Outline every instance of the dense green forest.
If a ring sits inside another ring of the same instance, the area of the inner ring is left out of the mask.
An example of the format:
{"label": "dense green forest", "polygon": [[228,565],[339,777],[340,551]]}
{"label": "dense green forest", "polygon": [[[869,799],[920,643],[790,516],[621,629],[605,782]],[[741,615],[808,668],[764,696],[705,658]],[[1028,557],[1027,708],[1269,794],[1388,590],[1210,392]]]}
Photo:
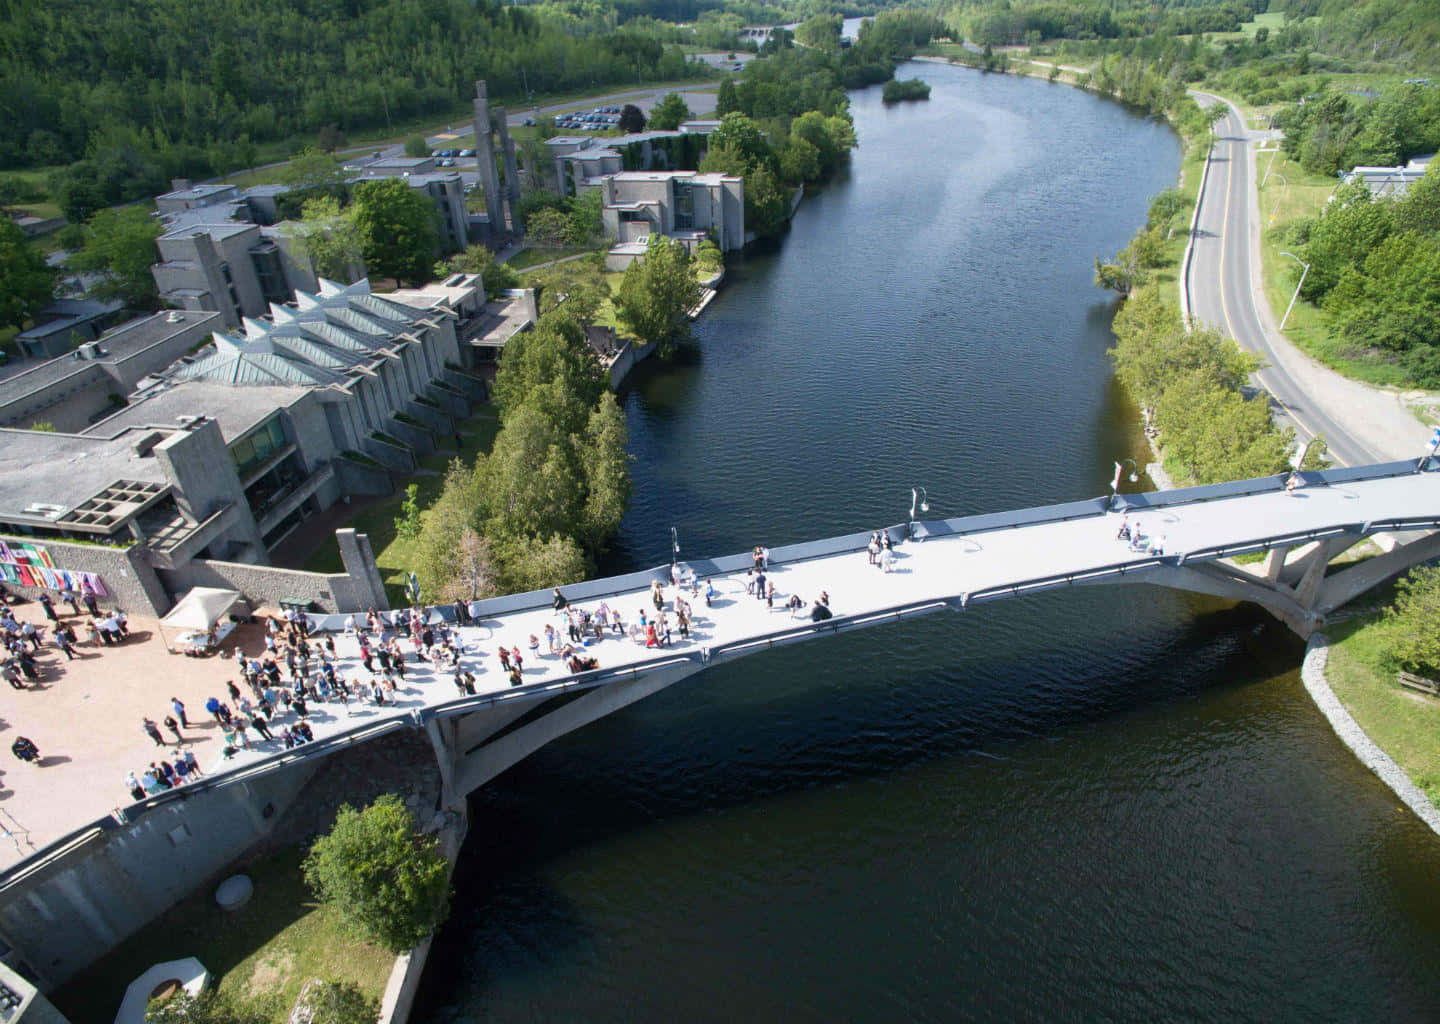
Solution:
{"label": "dense green forest", "polygon": [[170,0],[123,0],[98,6],[69,0],[5,0],[0,31],[0,167],[64,164],[86,155],[103,162],[120,150],[130,164],[150,157],[171,173],[235,165],[247,142],[313,136],[321,127],[384,128],[421,115],[450,113],[473,91],[473,80],[485,78],[494,97],[505,99],[640,80],[676,79],[700,73],[678,49],[640,31],[618,28],[591,34],[559,9],[505,6],[492,0],[212,0],[199,4]]}
{"label": "dense green forest", "polygon": [[1285,132],[1281,147],[1311,172],[1329,175],[1361,165],[1395,165],[1419,154],[1436,152],[1440,147],[1440,86],[1427,83],[1403,84],[1372,100],[1333,92],[1282,109],[1275,122]]}
{"label": "dense green forest", "polygon": [[1362,182],[1342,186],[1320,216],[1286,226],[1287,240],[1310,266],[1301,294],[1320,305],[1331,327],[1357,351],[1400,363],[1415,383],[1425,387],[1440,387],[1440,164],[1434,165],[1401,199],[1374,198]]}
{"label": "dense green forest", "polygon": [[1018,0],[1014,3],[991,0],[961,0],[948,9],[947,20],[967,38],[981,45],[1029,45],[1055,39],[1090,40],[1233,31],[1267,6],[1268,0],[1171,0],[1161,3],[1125,0]]}

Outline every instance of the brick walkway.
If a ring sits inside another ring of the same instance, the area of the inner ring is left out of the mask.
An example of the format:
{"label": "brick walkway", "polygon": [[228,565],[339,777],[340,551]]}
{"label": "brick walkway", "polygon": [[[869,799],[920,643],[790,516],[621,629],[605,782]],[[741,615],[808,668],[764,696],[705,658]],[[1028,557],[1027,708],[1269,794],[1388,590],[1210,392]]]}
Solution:
{"label": "brick walkway", "polygon": [[[194,658],[167,652],[154,620],[130,618],[130,638],[117,646],[97,647],[84,640],[80,626],[86,617],[65,615],[82,637],[75,660],[68,662],[60,650],[47,642],[39,655],[43,681],[24,692],[0,686],[0,823],[12,831],[22,829],[19,854],[14,843],[0,835],[0,867],[8,865],[72,829],[131,801],[123,781],[127,771],[140,772],[152,758],[170,758],[174,747],[156,748],[142,728],[145,714],[162,724],[173,695],[185,703],[192,728],[182,730],[203,769],[220,759],[220,729],[202,707],[210,694],[226,698],[225,681],[234,678],[234,661],[222,657]],[[239,641],[250,651],[263,650],[263,633],[258,625],[239,626],[223,645],[228,654]],[[44,760],[38,765],[19,762],[8,749],[19,734],[34,740]],[[29,602],[13,609],[18,619],[45,623],[42,607]]]}

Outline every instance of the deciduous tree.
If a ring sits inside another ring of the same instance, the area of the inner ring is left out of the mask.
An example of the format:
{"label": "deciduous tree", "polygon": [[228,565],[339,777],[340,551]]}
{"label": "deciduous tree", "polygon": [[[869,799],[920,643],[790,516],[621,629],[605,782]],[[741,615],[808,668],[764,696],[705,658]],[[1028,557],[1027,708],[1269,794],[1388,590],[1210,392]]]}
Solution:
{"label": "deciduous tree", "polygon": [[649,127],[653,130],[661,130],[672,131],[677,129],[681,123],[692,119],[694,115],[686,103],[682,94],[673,92],[665,95],[652,109],[649,120]]}
{"label": "deciduous tree", "polygon": [[363,240],[365,261],[372,275],[420,284],[426,281],[432,268],[438,238],[435,209],[428,198],[396,179],[362,183],[356,187],[351,212]]}
{"label": "deciduous tree", "polygon": [[647,342],[657,343],[664,350],[688,335],[689,322],[688,313],[699,301],[700,289],[695,279],[691,258],[682,244],[659,234],[651,235],[644,258],[633,262],[626,271],[620,287],[616,308],[619,318],[638,337]]}
{"label": "deciduous tree", "polygon": [[633,104],[625,104],[622,108],[619,118],[618,127],[625,132],[635,132],[644,131],[646,124],[646,117],[639,107]]}
{"label": "deciduous tree", "polygon": [[397,796],[388,793],[363,810],[342,806],[331,831],[314,843],[304,864],[305,879],[321,899],[367,939],[397,954],[411,949],[443,921],[448,908],[449,888],[446,863],[435,838],[418,835],[414,818]]}
{"label": "deciduous tree", "polygon": [[365,274],[365,243],[359,226],[352,212],[342,210],[339,201],[332,197],[322,197],[309,200],[304,204],[301,220],[288,229],[299,235],[302,249],[317,276],[343,283],[356,281]]}
{"label": "deciduous tree", "polygon": [[21,228],[10,217],[0,215],[0,323],[22,327],[35,312],[52,299],[54,286],[54,272],[48,267],[42,254],[28,243]]}
{"label": "deciduous tree", "polygon": [[160,260],[156,241],[162,228],[145,210],[135,207],[101,210],[90,221],[84,246],[71,257],[71,264],[78,270],[102,274],[102,278],[92,291],[104,297],[120,298],[129,306],[139,309],[154,309],[158,301],[157,287],[150,268]]}

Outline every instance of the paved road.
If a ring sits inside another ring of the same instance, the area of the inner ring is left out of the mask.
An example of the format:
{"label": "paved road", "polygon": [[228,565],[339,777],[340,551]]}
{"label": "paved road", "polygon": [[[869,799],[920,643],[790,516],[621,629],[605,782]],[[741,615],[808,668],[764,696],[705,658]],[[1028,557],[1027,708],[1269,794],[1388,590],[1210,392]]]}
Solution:
{"label": "paved road", "polygon": [[[556,104],[539,108],[542,114],[553,114],[581,109],[592,109],[597,106],[633,103],[647,114],[662,97],[677,90],[673,88],[636,90]],[[474,148],[466,140],[473,138],[473,125],[466,123],[453,126],[455,130],[427,136],[426,141],[433,148]],[[715,109],[716,88],[704,92],[704,84],[680,90],[692,112],[698,117],[706,116]],[[376,143],[349,147],[336,152],[336,157],[342,159],[378,152],[390,157],[403,155],[403,144],[384,145]],[[525,118],[534,116],[535,107],[507,108],[507,124],[513,128],[521,127]],[[286,160],[274,162],[208,179],[204,183],[223,183],[235,174],[272,169],[290,163]],[[474,160],[461,161],[461,166],[474,168]]]}
{"label": "paved road", "polygon": [[[1259,262],[1259,217],[1252,141],[1270,134],[1249,132],[1235,107],[1227,104],[1230,113],[1217,125],[1218,139],[1201,202],[1190,275],[1192,313],[1201,321],[1216,326],[1246,348],[1262,356],[1268,365],[1256,375],[1257,382],[1271,394],[1278,416],[1293,425],[1302,439],[1323,435],[1334,458],[1347,466],[1419,455],[1428,439],[1428,431],[1398,400],[1395,394],[1345,379],[1304,354],[1279,334],[1275,316],[1263,294]],[[1207,93],[1194,94],[1203,103],[1226,102]]]}
{"label": "paved road", "polygon": [[[592,110],[597,106],[634,104],[648,116],[652,109],[665,95],[679,91],[696,117],[705,116],[714,110],[717,96],[716,87],[707,89],[702,85],[698,87],[645,89],[616,93],[604,96],[564,102],[537,108],[532,105],[517,105],[507,108],[507,123],[512,129],[521,127],[525,119],[535,116],[536,112],[551,115],[579,110]],[[452,129],[427,137],[427,143],[436,148],[471,148],[467,141],[473,138],[473,124],[453,124]],[[398,153],[404,150],[402,145],[389,147],[386,153]]]}

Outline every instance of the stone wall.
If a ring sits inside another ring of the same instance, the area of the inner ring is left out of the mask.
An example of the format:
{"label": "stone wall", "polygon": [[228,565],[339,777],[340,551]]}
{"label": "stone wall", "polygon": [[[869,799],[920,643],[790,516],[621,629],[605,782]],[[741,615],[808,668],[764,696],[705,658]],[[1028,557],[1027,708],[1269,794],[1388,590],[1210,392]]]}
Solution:
{"label": "stone wall", "polygon": [[[19,535],[0,535],[0,541],[37,545],[46,549],[56,569],[94,573],[100,576],[107,593],[99,602],[106,606],[118,606],[133,614],[159,616],[168,611],[172,603],[146,559],[147,550],[139,545],[124,548],[51,540]],[[33,599],[47,588],[5,583],[7,589]]]}
{"label": "stone wall", "polygon": [[65,852],[9,880],[0,893],[0,937],[23,959],[25,971],[43,990],[57,986],[221,871],[271,827],[316,769],[313,762],[302,761],[287,769],[212,790],[202,790],[151,809],[130,824],[94,831]]}
{"label": "stone wall", "polygon": [[173,593],[180,594],[195,586],[214,587],[237,590],[255,607],[265,606],[274,607],[281,601],[312,602],[325,612],[356,611],[359,606],[353,604],[354,587],[346,574],[326,574],[274,567],[203,559],[194,559],[176,570],[158,570],[161,580]]}

